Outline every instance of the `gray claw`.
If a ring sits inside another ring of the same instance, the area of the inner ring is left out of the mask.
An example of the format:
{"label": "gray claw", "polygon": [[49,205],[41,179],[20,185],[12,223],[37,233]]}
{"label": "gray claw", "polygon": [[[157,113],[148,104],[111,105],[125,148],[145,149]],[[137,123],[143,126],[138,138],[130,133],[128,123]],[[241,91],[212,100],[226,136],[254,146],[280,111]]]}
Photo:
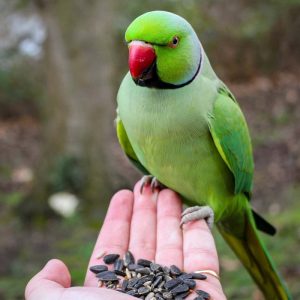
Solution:
{"label": "gray claw", "polygon": [[145,186],[150,184],[151,189],[152,193],[156,190],[154,189],[162,189],[164,188],[163,184],[160,183],[157,179],[157,178],[151,175],[147,175],[143,176],[141,185],[140,190],[141,195]]}
{"label": "gray claw", "polygon": [[143,192],[144,187],[152,182],[152,180],[153,176],[151,175],[144,175],[142,178],[141,182],[140,193],[141,195]]}
{"label": "gray claw", "polygon": [[205,219],[206,222],[210,229],[212,229],[214,221],[214,213],[210,206],[195,206],[194,207],[190,207],[188,208],[182,213],[182,217],[180,225],[181,226],[186,223],[197,220]]}

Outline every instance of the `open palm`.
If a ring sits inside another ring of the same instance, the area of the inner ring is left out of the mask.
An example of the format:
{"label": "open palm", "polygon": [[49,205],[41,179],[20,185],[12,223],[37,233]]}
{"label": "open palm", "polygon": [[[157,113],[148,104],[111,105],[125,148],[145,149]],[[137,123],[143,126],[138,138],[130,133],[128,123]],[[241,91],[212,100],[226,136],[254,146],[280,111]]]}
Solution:
{"label": "open palm", "polygon": [[[199,270],[212,270],[218,274],[219,266],[217,254],[213,238],[205,222],[199,221],[189,223],[180,228],[182,206],[181,201],[177,194],[167,189],[152,193],[149,187],[145,187],[142,194],[140,194],[140,183],[137,183],[133,192],[125,190],[119,192],[113,196],[103,225],[90,260],[89,266],[103,263],[97,258],[100,253],[117,253],[122,256],[127,250],[131,251],[136,258],[143,258],[154,261],[163,265],[175,265],[187,272]],[[72,300],[101,300],[129,300],[134,298],[125,294],[104,288],[98,288],[96,276],[87,269],[86,279],[83,287],[71,287],[71,278],[67,268],[60,260],[51,260],[27,285],[25,294],[26,300]],[[197,281],[197,288],[209,292],[214,300],[225,299],[219,279],[207,274],[207,281]],[[194,299],[197,294],[192,294],[186,299]]]}

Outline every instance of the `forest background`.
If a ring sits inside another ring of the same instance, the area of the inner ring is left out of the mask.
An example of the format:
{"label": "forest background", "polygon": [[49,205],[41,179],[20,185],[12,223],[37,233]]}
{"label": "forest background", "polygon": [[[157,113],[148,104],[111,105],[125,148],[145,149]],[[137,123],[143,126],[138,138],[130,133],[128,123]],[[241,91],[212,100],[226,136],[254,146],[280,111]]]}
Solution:
{"label": "forest background", "polygon": [[[26,283],[52,256],[64,260],[71,270],[74,286],[82,283],[88,260],[110,198],[120,188],[131,188],[141,175],[128,163],[117,142],[114,125],[117,91],[122,78],[127,71],[127,48],[124,42],[124,32],[133,19],[146,11],[162,9],[172,11],[186,18],[194,27],[216,72],[237,97],[248,122],[254,146],[255,167],[253,206],[278,228],[276,237],[262,236],[296,299],[300,297],[299,279],[300,275],[300,201],[300,88],[299,83],[300,65],[300,0],[218,0],[164,0],[125,1],[75,0],[0,0],[0,299],[11,300],[22,299]],[[215,231],[220,257],[222,282],[228,299],[262,299],[261,295],[243,268]]]}

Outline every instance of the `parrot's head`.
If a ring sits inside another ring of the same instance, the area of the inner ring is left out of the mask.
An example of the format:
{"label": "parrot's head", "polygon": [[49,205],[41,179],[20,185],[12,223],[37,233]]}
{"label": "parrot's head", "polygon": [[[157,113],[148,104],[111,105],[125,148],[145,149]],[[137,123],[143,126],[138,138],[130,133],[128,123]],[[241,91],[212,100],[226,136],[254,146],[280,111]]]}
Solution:
{"label": "parrot's head", "polygon": [[202,48],[199,40],[191,25],[183,18],[175,14],[164,11],[153,11],[144,14],[135,19],[129,26],[125,34],[125,39],[128,45],[129,51],[129,69],[132,77],[136,84],[141,86],[163,88],[174,88],[183,86],[190,82],[195,78],[199,71],[202,59]]}

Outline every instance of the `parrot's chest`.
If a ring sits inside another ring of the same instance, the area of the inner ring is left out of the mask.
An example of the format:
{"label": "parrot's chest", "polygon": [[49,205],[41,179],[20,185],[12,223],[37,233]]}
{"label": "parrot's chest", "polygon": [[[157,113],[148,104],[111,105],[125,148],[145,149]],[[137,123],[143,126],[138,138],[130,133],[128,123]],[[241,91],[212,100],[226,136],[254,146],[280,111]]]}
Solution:
{"label": "parrot's chest", "polygon": [[[208,83],[195,82],[183,88],[172,90],[159,90],[137,87],[127,77],[123,84],[128,85],[126,89],[121,86],[118,97],[118,111],[133,149],[142,165],[163,184],[176,191],[192,202],[197,203],[206,203],[209,198],[211,202],[220,195],[229,195],[232,188],[231,177],[212,140],[207,122],[208,114],[212,113],[213,100],[216,96],[215,89],[211,88]],[[199,90],[203,92],[203,97],[194,91]]]}
{"label": "parrot's chest", "polygon": [[146,104],[141,101],[130,109],[130,114],[121,117],[133,148],[139,160],[151,174],[157,177],[163,184],[179,192],[187,198],[195,201],[200,199],[200,191],[206,191],[203,187],[205,181],[202,177],[206,176],[206,180],[210,175],[204,175],[212,171],[211,164],[214,164],[214,157],[217,157],[207,124],[206,115],[193,102],[173,106],[171,102]]}
{"label": "parrot's chest", "polygon": [[204,202],[208,199],[210,191],[210,186],[214,188],[216,180],[212,174],[218,173],[219,156],[214,146],[207,126],[204,119],[197,118],[197,126],[193,121],[193,117],[181,119],[185,113],[181,112],[181,117],[177,117],[177,121],[180,126],[174,126],[171,116],[166,116],[162,114],[163,121],[147,122],[140,120],[133,132],[130,132],[132,136],[132,146],[140,161],[147,169],[151,174],[158,178],[160,182],[178,192],[194,203]]}
{"label": "parrot's chest", "polygon": [[196,157],[201,157],[209,150],[205,147],[208,130],[198,117],[198,123],[193,122],[193,118],[187,116],[182,110],[180,116],[163,113],[154,116],[156,117],[145,114],[143,119],[136,118],[136,127],[129,131],[132,138],[133,147],[138,157],[148,170],[158,177],[168,177],[183,168],[182,164],[189,165],[194,163]]}

